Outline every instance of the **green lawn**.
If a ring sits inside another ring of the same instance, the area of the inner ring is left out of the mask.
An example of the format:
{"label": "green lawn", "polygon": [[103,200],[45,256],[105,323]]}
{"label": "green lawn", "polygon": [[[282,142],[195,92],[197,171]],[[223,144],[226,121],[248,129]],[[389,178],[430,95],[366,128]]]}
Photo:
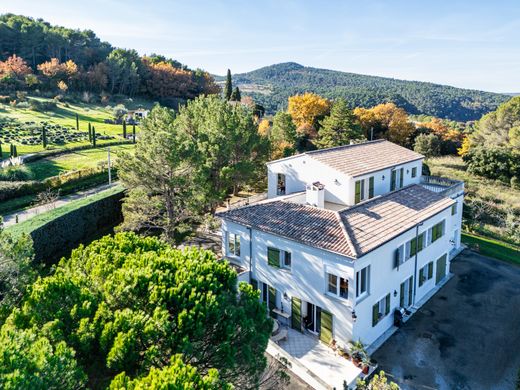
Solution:
{"label": "green lawn", "polygon": [[[70,171],[87,168],[94,168],[101,163],[106,163],[108,158],[108,151],[106,147],[91,149],[73,152],[50,158],[46,158],[29,163],[23,166],[30,171],[32,180],[41,180]],[[125,145],[116,145],[110,147],[112,164],[116,161],[118,154],[123,151],[132,153],[134,149],[134,144],[129,144]]]}
{"label": "green lawn", "polygon": [[9,226],[6,230],[16,236],[18,236],[24,233],[29,234],[36,229],[57,218],[70,212],[78,209],[86,205],[101,199],[102,199],[125,190],[122,186],[117,186],[85,198],[71,202],[67,204],[39,215],[33,217],[16,225]]}
{"label": "green lawn", "polygon": [[520,265],[520,248],[514,246],[500,241],[467,233],[462,233],[462,242],[466,244],[471,248],[476,248],[478,245],[478,251],[483,255],[491,257],[508,262],[515,263]]}
{"label": "green lawn", "polygon": [[[105,124],[104,119],[113,119],[112,111],[98,104],[74,103],[58,103],[56,110],[44,112],[33,111],[27,108],[20,108],[0,103],[0,116],[14,119],[21,123],[28,122],[37,122],[45,121],[50,123],[69,127],[76,128],[76,120],[75,118],[76,112],[79,116],[79,125],[81,131],[87,131],[89,121],[96,129],[97,134],[114,136],[116,139],[122,139],[122,125]],[[40,152],[44,149],[42,145],[27,145],[17,144],[18,155]],[[121,102],[129,109],[133,109],[139,106],[147,108],[151,108],[151,102],[142,100],[126,100]],[[88,140],[83,142],[67,143],[65,146],[69,147],[88,144]],[[8,145],[4,145],[3,149],[3,158],[7,157],[8,151]],[[97,144],[101,145],[107,142],[112,142],[115,140],[99,140]],[[127,126],[127,133],[131,135],[132,129],[132,125]],[[51,145],[47,148],[59,149],[61,145]],[[38,98],[30,97],[30,99],[43,100],[52,100],[50,99]],[[112,107],[118,104],[110,102]],[[139,129],[137,126],[136,130],[138,133]]]}

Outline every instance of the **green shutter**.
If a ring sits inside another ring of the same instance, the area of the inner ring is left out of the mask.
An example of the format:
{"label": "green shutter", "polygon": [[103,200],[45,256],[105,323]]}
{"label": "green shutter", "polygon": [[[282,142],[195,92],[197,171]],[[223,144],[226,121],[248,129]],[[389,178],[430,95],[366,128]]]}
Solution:
{"label": "green shutter", "polygon": [[399,188],[402,188],[403,186],[404,172],[404,168],[401,168],[400,171],[400,181]]}
{"label": "green shutter", "polygon": [[377,303],[373,305],[373,313],[372,324],[373,328],[378,322],[379,320],[379,304]]}
{"label": "green shutter", "polygon": [[420,288],[423,284],[424,278],[424,268],[421,268],[419,272],[419,286]]}
{"label": "green shutter", "polygon": [[415,287],[414,282],[413,275],[410,279],[409,297],[409,299],[410,305],[413,301],[412,302],[413,295],[413,291]]}
{"label": "green shutter", "polygon": [[369,198],[373,198],[374,194],[374,178],[373,176],[369,178]]}
{"label": "green shutter", "polygon": [[280,267],[280,252],[278,249],[272,248],[268,248],[268,265],[278,268]]}
{"label": "green shutter", "polygon": [[410,241],[410,257],[414,256],[417,252],[417,242],[415,238],[414,239]]}
{"label": "green shutter", "polygon": [[396,189],[396,176],[397,172],[394,170],[392,170],[391,173],[391,186],[390,190],[393,191]]}
{"label": "green shutter", "polygon": [[395,250],[394,261],[394,268],[398,268],[400,264],[401,251],[400,250],[401,247],[399,247]]}
{"label": "green shutter", "polygon": [[269,303],[270,315],[274,318],[278,317],[277,316],[276,313],[273,313],[272,310],[276,308],[276,289],[270,286],[268,287],[269,295]]}
{"label": "green shutter", "polygon": [[422,234],[418,236],[418,239],[417,252],[420,252],[424,247],[424,233],[422,233]]}
{"label": "green shutter", "polygon": [[299,298],[293,297],[291,299],[291,324],[292,328],[297,330],[301,332],[302,331],[301,322],[301,301]]}
{"label": "green shutter", "polygon": [[332,341],[332,337],[333,321],[332,314],[322,309],[321,314],[320,340],[323,342],[328,345]]}
{"label": "green shutter", "polygon": [[386,306],[385,315],[388,315],[390,311],[390,294],[387,294],[386,299]]}
{"label": "green shutter", "polygon": [[360,182],[359,180],[355,182],[355,204],[359,203],[361,199],[361,180]]}
{"label": "green shutter", "polygon": [[431,279],[433,275],[433,262],[430,262],[428,265],[428,279]]}
{"label": "green shutter", "polygon": [[400,286],[400,304],[399,302],[400,307],[404,307],[404,292],[405,284],[403,281]]}

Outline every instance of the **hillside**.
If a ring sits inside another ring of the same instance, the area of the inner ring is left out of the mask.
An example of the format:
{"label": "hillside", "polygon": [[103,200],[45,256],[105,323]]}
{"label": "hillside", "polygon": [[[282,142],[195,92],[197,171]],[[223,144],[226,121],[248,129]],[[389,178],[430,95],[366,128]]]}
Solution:
{"label": "hillside", "polygon": [[[399,80],[309,67],[290,62],[268,66],[250,72],[233,75],[233,81],[245,95],[250,95],[270,113],[285,107],[288,97],[297,93],[314,92],[328,98],[345,97],[352,107],[360,106],[369,107],[385,102],[391,101],[404,108],[411,114],[423,114],[460,121],[476,120],[486,113],[495,109],[501,103],[509,99],[508,95],[459,88],[424,82]],[[216,76],[216,81],[224,81],[223,77]]]}

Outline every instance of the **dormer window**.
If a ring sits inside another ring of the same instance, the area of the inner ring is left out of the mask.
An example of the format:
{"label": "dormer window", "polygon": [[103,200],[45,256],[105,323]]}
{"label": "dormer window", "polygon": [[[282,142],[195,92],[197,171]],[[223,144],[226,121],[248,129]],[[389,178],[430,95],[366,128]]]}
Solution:
{"label": "dormer window", "polygon": [[277,173],[277,194],[278,196],[287,194],[286,193],[286,178],[284,174]]}

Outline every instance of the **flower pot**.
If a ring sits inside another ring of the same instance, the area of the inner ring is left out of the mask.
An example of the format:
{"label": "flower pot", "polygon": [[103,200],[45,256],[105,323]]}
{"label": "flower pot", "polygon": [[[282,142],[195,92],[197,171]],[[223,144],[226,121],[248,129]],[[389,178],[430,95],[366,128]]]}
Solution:
{"label": "flower pot", "polygon": [[364,365],[362,371],[364,375],[367,375],[369,371],[369,367],[368,365]]}

